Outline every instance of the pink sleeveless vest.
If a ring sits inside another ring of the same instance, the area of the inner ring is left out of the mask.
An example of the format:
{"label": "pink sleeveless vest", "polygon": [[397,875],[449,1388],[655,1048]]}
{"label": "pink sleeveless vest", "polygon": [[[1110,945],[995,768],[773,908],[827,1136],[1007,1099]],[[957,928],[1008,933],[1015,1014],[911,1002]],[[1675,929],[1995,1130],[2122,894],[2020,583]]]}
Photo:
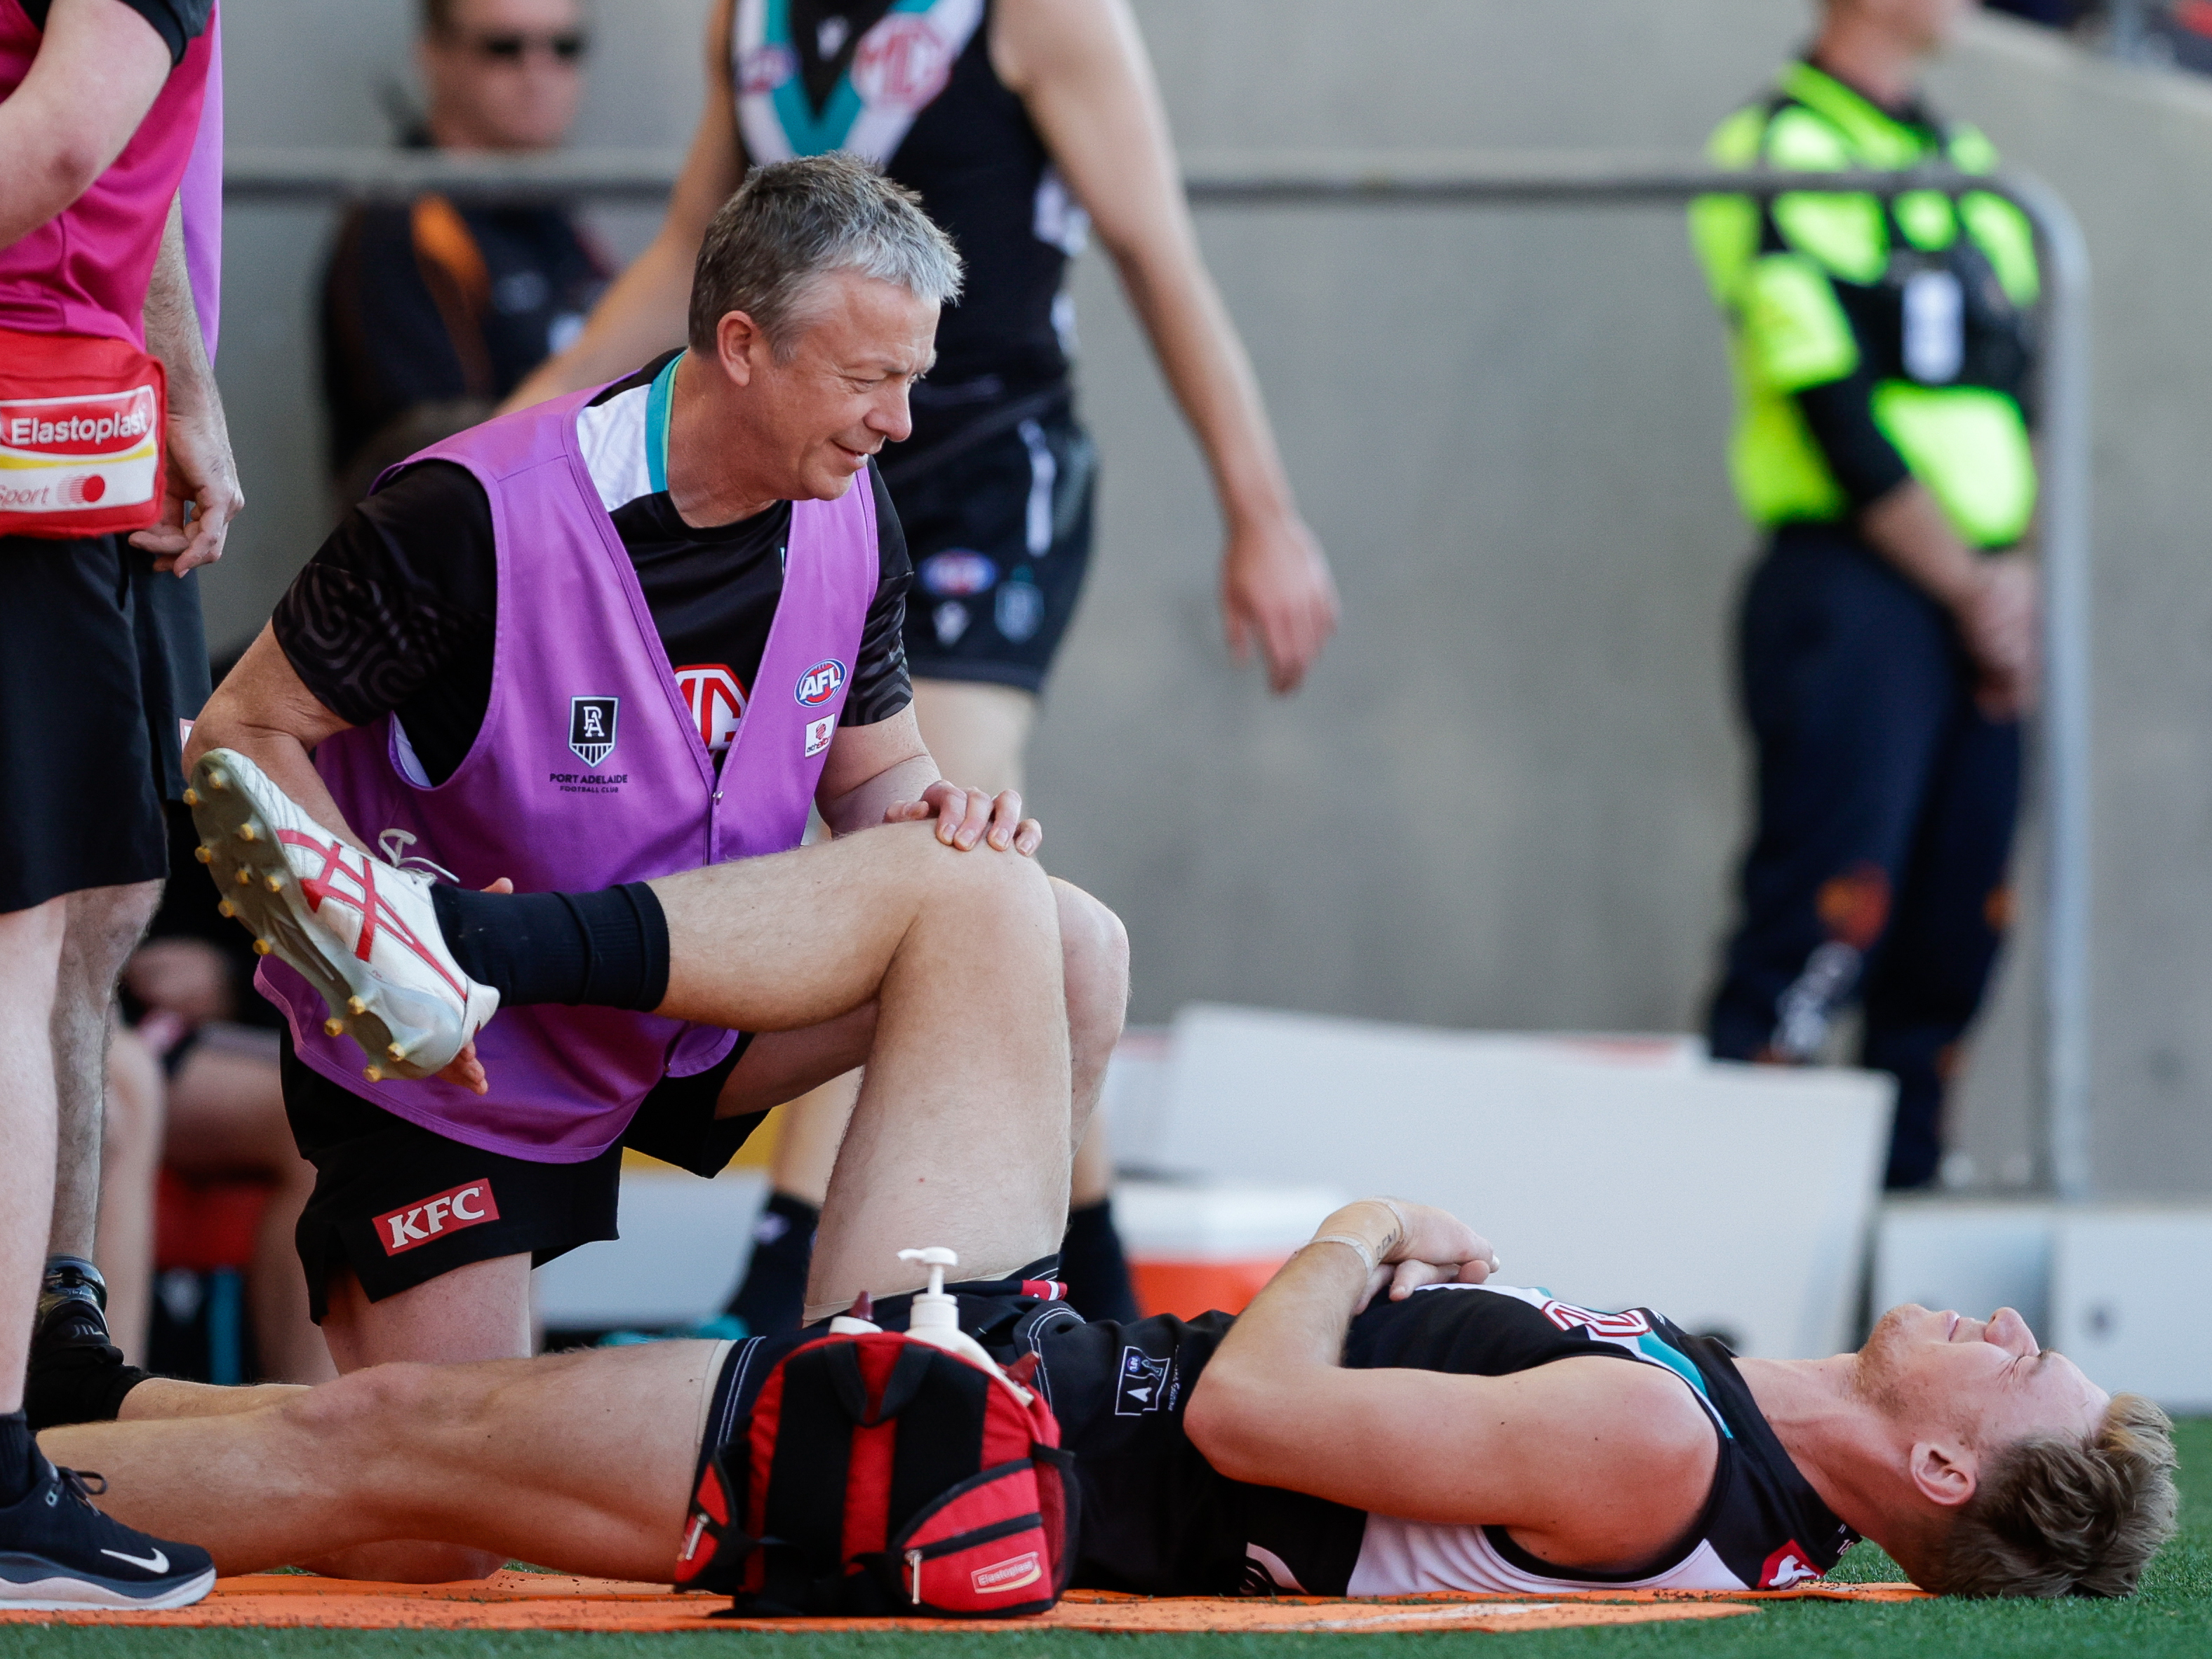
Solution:
{"label": "pink sleeveless vest", "polygon": [[[191,42],[118,157],[70,208],[0,250],[0,327],[34,334],[70,334],[115,338],[143,348],[143,304],[168,212],[198,148],[204,155],[187,192],[188,240],[211,250],[219,234],[221,143],[219,102],[215,113],[216,130],[201,144],[204,101],[216,57],[216,25],[211,19],[209,28]],[[39,49],[42,35],[16,0],[0,0],[0,98],[20,85]],[[212,274],[210,256],[204,252],[193,286],[211,352],[216,295],[211,283],[203,289],[199,276]]]}
{"label": "pink sleeveless vest", "polygon": [[[389,856],[429,859],[474,889],[508,876],[519,890],[590,890],[799,846],[880,574],[873,493],[864,477],[837,501],[793,502],[783,587],[748,708],[718,775],[661,646],[629,556],[599,497],[578,447],[576,415],[596,392],[581,392],[484,423],[410,459],[453,461],[477,476],[490,500],[496,542],[498,598],[493,678],[488,710],[475,743],[451,779],[433,787],[414,782],[392,716],[326,740],[315,764],[356,831]],[[300,1057],[320,1073],[395,1115],[463,1143],[542,1163],[584,1162],[617,1141],[642,1097],[661,1077],[703,1072],[730,1051],[735,1034],[637,1012],[561,1006],[502,1008],[477,1038],[491,1090],[483,1098],[435,1079],[365,1082],[362,1054],[348,1040],[322,1035],[322,1002],[299,975],[270,960],[260,968],[262,989],[287,1013]]]}

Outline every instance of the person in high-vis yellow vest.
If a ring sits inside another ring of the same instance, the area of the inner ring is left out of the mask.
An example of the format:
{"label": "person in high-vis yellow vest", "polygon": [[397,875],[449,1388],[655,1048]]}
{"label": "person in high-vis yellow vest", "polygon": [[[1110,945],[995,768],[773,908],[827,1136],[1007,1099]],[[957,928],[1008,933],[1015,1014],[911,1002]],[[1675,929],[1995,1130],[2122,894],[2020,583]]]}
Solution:
{"label": "person in high-vis yellow vest", "polygon": [[1893,1188],[1929,1184],[1942,1160],[1942,1095],[1959,1038],[1981,1000],[2007,915],[2006,872],[2018,804],[2021,716],[2035,694],[2037,597],[2033,568],[2022,550],[2037,505],[2030,396],[2039,277],[2033,226],[2004,197],[1970,182],[1996,167],[1994,147],[1975,129],[1938,123],[1917,99],[1917,72],[1972,0],[1826,0],[1817,42],[1768,94],[1723,122],[1708,152],[1722,166],[1827,172],[1947,167],[1969,180],[1882,195],[1810,189],[1773,197],[1711,196],[1692,205],[1691,238],[1728,325],[1738,406],[1729,459],[1741,507],[1768,540],[1740,616],[1741,693],[1757,750],[1757,826],[1741,871],[1741,909],[1708,1024],[1717,1057],[1804,1064],[1826,1053],[1833,1015],[1856,998],[1864,1009],[1863,1063],[1896,1076],[1899,1097],[1887,1180]]}

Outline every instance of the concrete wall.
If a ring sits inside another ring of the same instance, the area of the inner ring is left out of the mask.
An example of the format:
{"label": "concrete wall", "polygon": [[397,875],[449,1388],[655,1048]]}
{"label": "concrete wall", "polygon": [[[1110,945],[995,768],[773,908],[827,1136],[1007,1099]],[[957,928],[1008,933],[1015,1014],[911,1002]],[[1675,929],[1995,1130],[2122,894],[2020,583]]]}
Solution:
{"label": "concrete wall", "polygon": [[[1120,908],[1137,944],[1136,1017],[1154,1021],[1194,997],[1467,1026],[1680,1029],[1696,1021],[1742,830],[1742,754],[1729,704],[1727,619],[1750,551],[1718,461],[1727,406],[1718,338],[1673,211],[1208,210],[1200,234],[1265,383],[1304,507],[1338,566],[1346,628],[1306,693],[1283,703],[1224,659],[1212,591],[1218,530],[1201,471],[1103,264],[1079,270],[1086,409],[1106,454],[1098,567],[1039,731],[1033,777],[1056,866]],[[2206,1065],[2212,740],[2200,734],[2212,597],[2194,556],[2206,495],[2201,272],[2212,268],[2212,217],[2191,211],[2212,159],[2212,104],[2198,86],[2087,62],[2032,31],[1987,21],[1941,70],[1937,89],[2080,206],[2100,270],[2099,1170],[2108,1191],[2212,1187],[2212,1129],[2196,1109]],[[1688,152],[1807,30],[1802,0],[1393,0],[1358,9],[1300,0],[1137,0],[1180,140],[1188,151],[1572,147]],[[307,392],[309,285],[326,216],[264,208],[233,213],[222,369],[254,508],[210,596],[216,637],[249,634],[321,528],[319,439]],[[376,88],[401,72],[407,9],[397,0],[230,0],[233,143],[352,143],[381,137]],[[606,0],[581,143],[679,143],[696,112],[699,0]],[[2023,1172],[2027,1024],[2017,988],[1980,1047],[1962,1127],[1984,1179]],[[633,214],[613,229],[633,246],[649,223]]]}
{"label": "concrete wall", "polygon": [[[2212,82],[2081,59],[2037,31],[1990,27],[1938,71],[1935,89],[1948,106],[1972,112],[2016,164],[2037,172],[2069,200],[2087,230],[2096,280],[2096,607],[2095,1176],[2106,1194],[2191,1194],[2212,1188],[2212,591],[2205,563],[2212,485],[2202,459],[2212,441],[2212,337],[2201,322],[2202,298],[2212,251]],[[1999,1011],[1990,1036],[2021,1022],[2016,1003]],[[1984,1120],[2003,1104],[1978,1092],[1972,1107]]]}

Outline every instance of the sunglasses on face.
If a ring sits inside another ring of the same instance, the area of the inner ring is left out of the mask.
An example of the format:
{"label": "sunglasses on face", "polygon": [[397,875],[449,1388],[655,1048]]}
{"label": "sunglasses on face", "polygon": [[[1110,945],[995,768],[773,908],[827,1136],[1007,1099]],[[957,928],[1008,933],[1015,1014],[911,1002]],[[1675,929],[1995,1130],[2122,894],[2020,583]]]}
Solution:
{"label": "sunglasses on face", "polygon": [[519,32],[484,33],[475,36],[468,42],[472,52],[485,59],[503,64],[519,64],[534,49],[547,52],[562,64],[579,64],[589,49],[588,36],[579,31],[533,35]]}

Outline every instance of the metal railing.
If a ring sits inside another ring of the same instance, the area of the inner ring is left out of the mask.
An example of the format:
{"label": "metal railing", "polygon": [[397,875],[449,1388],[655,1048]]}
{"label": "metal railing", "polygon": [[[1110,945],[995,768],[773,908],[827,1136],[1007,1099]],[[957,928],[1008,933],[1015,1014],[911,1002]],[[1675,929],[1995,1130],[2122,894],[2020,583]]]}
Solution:
{"label": "metal railing", "polygon": [[[1698,161],[1631,154],[1512,151],[1369,155],[1218,153],[1187,156],[1187,191],[1193,204],[1220,208],[1668,206],[1712,192],[1766,197],[1809,188],[1889,195],[1916,188],[1989,190],[2014,203],[2034,223],[2043,254],[2041,560],[2045,597],[2045,693],[2039,723],[2045,865],[2039,1009],[2040,1180],[2062,1199],[2090,1194],[2092,708],[2090,645],[2092,597],[2089,261],[2077,221],[2059,197],[2027,174],[1966,175],[1951,169],[1827,173],[1717,170]],[[510,157],[418,151],[290,149],[233,152],[226,169],[226,196],[234,203],[402,200],[431,189],[460,200],[585,200],[657,203],[665,198],[681,160],[674,152],[608,150]]]}

